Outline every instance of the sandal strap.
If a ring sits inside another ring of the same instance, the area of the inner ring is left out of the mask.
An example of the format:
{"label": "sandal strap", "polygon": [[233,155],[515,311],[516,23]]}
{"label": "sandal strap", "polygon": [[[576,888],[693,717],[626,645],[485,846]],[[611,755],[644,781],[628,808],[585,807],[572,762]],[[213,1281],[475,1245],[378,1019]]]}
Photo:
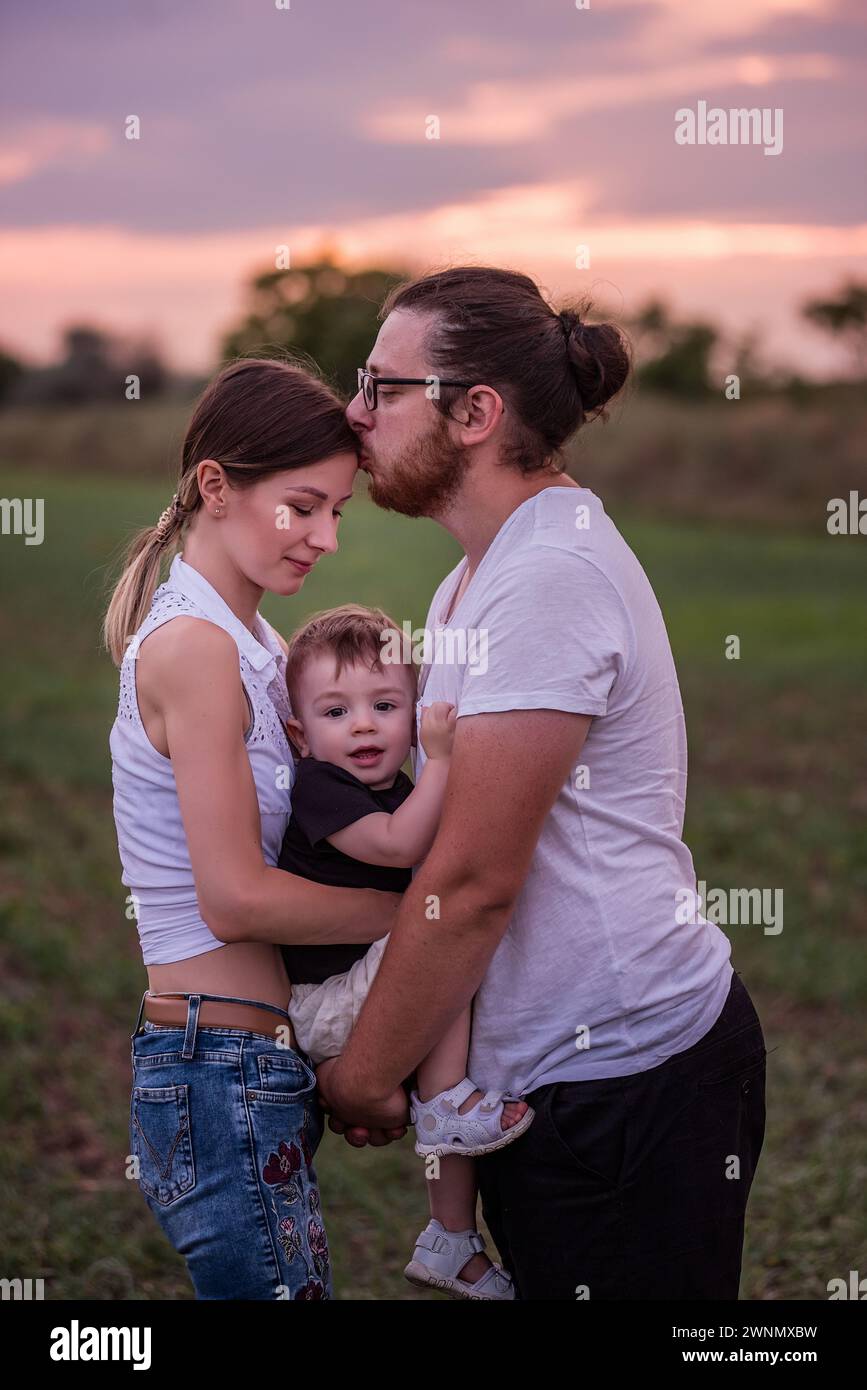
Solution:
{"label": "sandal strap", "polygon": [[[501,1119],[504,1107],[502,1092],[492,1089],[482,1093],[470,1077],[466,1077],[454,1087],[437,1095],[429,1101],[422,1101],[413,1089],[410,1098],[410,1120],[416,1126],[419,1146],[444,1145],[450,1152],[459,1153],[466,1148],[499,1147],[502,1139]],[[463,1114],[459,1108],[476,1092],[480,1098]]]}
{"label": "sandal strap", "polygon": [[492,1285],[499,1293],[513,1286],[513,1281],[510,1274],[499,1264],[494,1264],[471,1286],[475,1292],[480,1292]]}
{"label": "sandal strap", "polygon": [[410,1094],[410,1118],[412,1123],[417,1123],[422,1113],[429,1111],[438,1115],[442,1112],[436,1108],[435,1103],[445,1102],[457,1111],[461,1105],[478,1089],[470,1078],[465,1078],[454,1087],[437,1095],[429,1101],[422,1101],[416,1090],[412,1090]]}
{"label": "sandal strap", "polygon": [[441,1093],[441,1098],[447,1100],[457,1109],[478,1089],[473,1081],[470,1078],[466,1077],[450,1090]]}
{"label": "sandal strap", "polygon": [[480,1253],[484,1251],[485,1245],[484,1238],[476,1231],[454,1232],[436,1232],[426,1229],[419,1236],[415,1244],[434,1253],[454,1252],[457,1245],[469,1247],[471,1253]]}

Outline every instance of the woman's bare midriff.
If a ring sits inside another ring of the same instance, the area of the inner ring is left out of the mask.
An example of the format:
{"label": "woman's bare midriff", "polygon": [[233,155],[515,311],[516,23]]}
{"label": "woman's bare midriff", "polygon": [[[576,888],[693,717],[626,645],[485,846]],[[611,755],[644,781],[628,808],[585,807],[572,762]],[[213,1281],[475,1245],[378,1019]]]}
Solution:
{"label": "woman's bare midriff", "polygon": [[[227,995],[287,1007],[291,989],[279,947],[267,942],[229,943],[206,953],[173,963],[148,966],[149,989],[153,992],[197,992]],[[148,739],[162,756],[169,757],[164,718],[154,703],[148,688],[148,666],[140,648],[137,666],[137,697],[141,719]],[[246,697],[247,721],[242,727],[242,736],[246,737],[252,725],[253,714]],[[153,643],[161,628],[144,640]]]}
{"label": "woman's bare midriff", "polygon": [[272,1004],[285,1009],[292,992],[279,947],[266,942],[239,942],[224,945],[212,951],[170,964],[148,966],[149,989],[153,992],[199,992],[232,996]]}

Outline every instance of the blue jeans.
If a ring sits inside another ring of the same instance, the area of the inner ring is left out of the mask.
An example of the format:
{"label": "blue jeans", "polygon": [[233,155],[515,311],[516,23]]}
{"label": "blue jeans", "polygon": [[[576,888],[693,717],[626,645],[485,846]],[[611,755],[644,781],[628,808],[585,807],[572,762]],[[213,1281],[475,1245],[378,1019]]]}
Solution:
{"label": "blue jeans", "polygon": [[[197,1299],[312,1300],[332,1297],[330,1260],[312,1159],[323,1135],[324,1118],[316,1097],[316,1078],[307,1055],[282,1046],[263,1034],[236,1028],[198,1027],[199,1002],[232,997],[184,994],[189,1001],[186,1026],[164,1026],[141,1020],[146,994],[130,1041],[133,1082],[130,1113],[131,1150],[142,1195],[173,1246],[184,1256]],[[274,1006],[259,1004],[287,1020],[289,1015]]]}

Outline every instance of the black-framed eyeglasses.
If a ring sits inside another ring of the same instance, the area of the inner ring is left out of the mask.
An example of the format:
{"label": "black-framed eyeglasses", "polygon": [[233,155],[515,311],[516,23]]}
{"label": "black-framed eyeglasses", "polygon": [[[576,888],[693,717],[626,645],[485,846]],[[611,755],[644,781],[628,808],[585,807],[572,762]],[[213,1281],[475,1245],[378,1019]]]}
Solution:
{"label": "black-framed eyeglasses", "polygon": [[378,385],[407,385],[418,384],[428,386],[459,386],[467,388],[478,383],[439,378],[433,375],[425,378],[409,378],[377,376],[366,369],[358,368],[358,391],[362,393],[365,405],[371,411],[378,407]]}

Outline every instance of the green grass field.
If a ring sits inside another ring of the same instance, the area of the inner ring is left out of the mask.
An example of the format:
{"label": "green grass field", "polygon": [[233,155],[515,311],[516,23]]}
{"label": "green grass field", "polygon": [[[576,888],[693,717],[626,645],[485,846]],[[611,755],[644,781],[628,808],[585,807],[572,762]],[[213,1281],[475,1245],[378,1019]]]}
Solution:
{"label": "green grass field", "polygon": [[[863,693],[867,670],[864,540],[715,523],[646,521],[614,509],[615,520],[642,560],[663,606],[680,674],[690,739],[690,782],[686,833],[699,875],[710,885],[784,889],[784,930],[769,936],[756,926],[730,927],[734,962],[757,1001],[769,1049],[767,1138],[751,1200],[741,1297],[824,1299],[828,1280],[864,1266],[867,1094],[865,925],[867,773],[863,763]],[[126,1170],[130,1033],[145,978],[133,923],[127,920],[112,818],[108,734],[117,700],[117,674],[97,640],[109,564],[129,530],[154,520],[170,496],[170,484],[100,473],[40,472],[36,465],[0,476],[0,495],[45,498],[45,541],[29,548],[20,536],[0,536],[1,633],[5,655],[0,731],[0,967],[4,983],[0,1010],[4,1275],[45,1278],[48,1298],[191,1298],[182,1260],[168,1246]],[[400,1273],[427,1213],[421,1168],[408,1139],[383,1151],[355,1152],[329,1133],[317,1158],[339,1298],[419,1299]],[[430,594],[459,551],[436,526],[378,512],[361,496],[347,509],[339,553],[312,576],[297,600],[266,600],[264,613],[287,634],[312,610],[349,599],[381,605],[399,621],[423,623]],[[740,637],[740,660],[725,659],[726,638]]]}

